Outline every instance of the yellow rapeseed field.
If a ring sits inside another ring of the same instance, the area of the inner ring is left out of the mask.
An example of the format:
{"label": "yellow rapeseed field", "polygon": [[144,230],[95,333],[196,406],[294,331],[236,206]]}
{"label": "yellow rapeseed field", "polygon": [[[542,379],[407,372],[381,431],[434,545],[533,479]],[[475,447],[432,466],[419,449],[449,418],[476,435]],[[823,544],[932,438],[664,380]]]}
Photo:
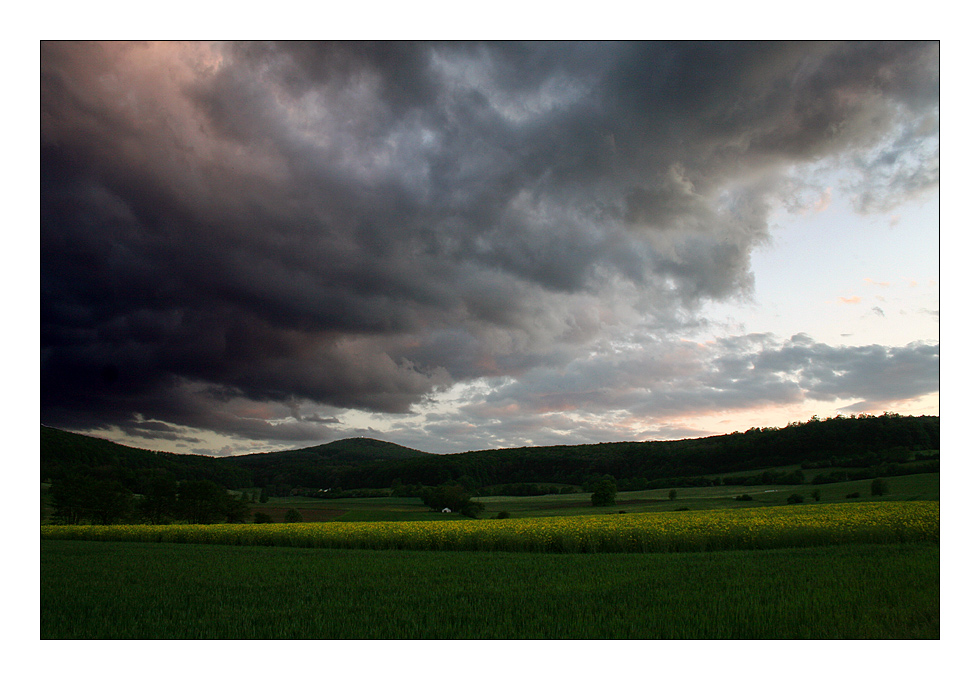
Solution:
{"label": "yellow rapeseed field", "polygon": [[640,513],[496,520],[387,522],[346,522],[267,524],[58,526],[41,526],[41,539],[69,539],[311,547],[428,550],[493,550],[546,552],[659,552],[778,548],[853,543],[939,542],[939,503],[934,501],[785,505],[780,507],[657,513]]}

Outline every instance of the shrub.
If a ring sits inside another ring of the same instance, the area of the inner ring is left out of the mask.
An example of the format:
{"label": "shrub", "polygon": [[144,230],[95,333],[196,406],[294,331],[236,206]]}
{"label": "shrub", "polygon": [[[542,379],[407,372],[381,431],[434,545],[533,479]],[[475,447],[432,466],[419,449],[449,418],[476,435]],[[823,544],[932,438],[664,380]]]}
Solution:
{"label": "shrub", "polygon": [[445,484],[437,487],[422,487],[420,497],[424,504],[437,512],[448,507],[451,511],[460,513],[473,519],[485,508],[482,504],[471,499],[471,495],[462,486]]}
{"label": "shrub", "polygon": [[484,510],[484,504],[471,500],[459,511],[463,515],[474,519],[478,518],[480,512]]}
{"label": "shrub", "polygon": [[510,517],[510,513],[506,511],[502,511],[497,514],[496,519],[507,519]]}
{"label": "shrub", "polygon": [[272,517],[268,514],[260,512],[255,512],[253,522],[257,524],[268,523],[272,523]]}
{"label": "shrub", "polygon": [[787,499],[787,504],[798,504],[803,503],[804,499],[800,494],[791,494]]}
{"label": "shrub", "polygon": [[737,497],[736,496],[736,500],[741,501],[752,501],[753,499],[752,495],[747,494],[743,494]]}
{"label": "shrub", "polygon": [[823,484],[847,481],[848,477],[847,473],[843,471],[836,471],[828,474],[816,475],[811,481],[812,484]]}
{"label": "shrub", "polygon": [[300,513],[294,508],[289,508],[285,514],[284,521],[288,523],[303,522],[302,517]]}
{"label": "shrub", "polygon": [[591,500],[593,506],[610,506],[615,505],[615,498],[617,490],[615,483],[607,479],[603,479],[598,482],[592,495]]}
{"label": "shrub", "polygon": [[820,495],[820,490],[816,489],[818,490],[813,490],[811,494],[812,498],[816,501],[820,500],[821,493]]}

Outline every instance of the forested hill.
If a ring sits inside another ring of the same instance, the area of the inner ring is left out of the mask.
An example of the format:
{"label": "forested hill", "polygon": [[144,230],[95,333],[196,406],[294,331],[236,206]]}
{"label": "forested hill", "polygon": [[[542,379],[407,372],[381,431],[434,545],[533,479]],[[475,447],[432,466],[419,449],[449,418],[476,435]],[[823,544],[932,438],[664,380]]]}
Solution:
{"label": "forested hill", "polygon": [[335,481],[342,477],[348,479],[360,469],[391,463],[395,465],[411,459],[434,457],[434,455],[388,442],[367,438],[351,438],[297,450],[240,455],[225,459],[250,472],[255,486],[269,487],[308,488],[320,489],[338,485]]}
{"label": "forested hill", "polygon": [[837,467],[875,469],[890,465],[914,466],[917,460],[930,460],[938,470],[939,418],[934,416],[903,416],[888,414],[881,416],[842,417],[797,423],[781,428],[754,428],[745,432],[701,438],[670,441],[609,443],[589,445],[534,447],[477,451],[450,455],[430,456],[361,467],[320,481],[321,487],[364,488],[384,488],[394,483],[432,485],[461,480],[467,488],[477,489],[523,483],[544,483],[582,485],[597,477],[612,475],[621,489],[716,484],[720,475],[794,465],[809,469]]}
{"label": "forested hill", "polygon": [[797,423],[781,428],[755,428],[739,433],[687,440],[518,448],[435,455],[372,439],[353,438],[298,450],[217,458],[146,451],[41,426],[41,479],[50,482],[74,474],[119,481],[129,490],[139,494],[144,480],[163,473],[177,480],[211,480],[227,488],[272,487],[277,489],[380,488],[458,482],[473,490],[524,483],[578,485],[608,474],[617,479],[621,489],[719,483],[719,476],[795,465],[818,471],[823,468],[859,468],[887,473],[886,466],[912,469],[927,462],[938,469],[939,418],[934,416],[884,416],[841,417]]}
{"label": "forested hill", "polygon": [[41,481],[55,481],[70,476],[85,475],[100,479],[120,481],[130,491],[142,494],[142,485],[149,478],[159,473],[171,476],[177,480],[209,480],[227,488],[240,488],[251,485],[251,473],[226,459],[197,455],[150,451],[126,446],[103,439],[64,431],[42,425],[40,432],[40,463]]}
{"label": "forested hill", "polygon": [[296,450],[238,455],[227,459],[253,467],[269,462],[316,460],[355,464],[387,460],[399,460],[432,455],[424,452],[388,442],[369,438],[350,438]]}
{"label": "forested hill", "polygon": [[301,480],[308,476],[311,464],[318,470],[342,471],[373,463],[432,455],[395,444],[366,438],[352,438],[292,451],[264,453],[221,458],[202,455],[150,451],[126,446],[103,439],[64,431],[42,425],[40,441],[41,481],[50,481],[81,475],[120,481],[129,490],[140,494],[145,481],[163,474],[178,480],[208,480],[230,489],[267,485],[253,481],[255,477],[283,483],[282,469],[290,469],[290,476]]}

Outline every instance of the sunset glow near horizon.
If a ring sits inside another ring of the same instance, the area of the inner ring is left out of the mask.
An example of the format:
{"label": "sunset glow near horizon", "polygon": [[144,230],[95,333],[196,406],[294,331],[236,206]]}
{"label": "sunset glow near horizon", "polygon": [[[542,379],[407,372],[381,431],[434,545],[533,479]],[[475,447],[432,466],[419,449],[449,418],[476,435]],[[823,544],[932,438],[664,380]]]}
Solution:
{"label": "sunset glow near horizon", "polygon": [[937,43],[283,43],[50,43],[41,43],[41,423],[152,450],[221,455],[299,448],[352,436],[375,437],[436,454],[503,447],[696,437],[858,413],[939,414],[939,47]]}

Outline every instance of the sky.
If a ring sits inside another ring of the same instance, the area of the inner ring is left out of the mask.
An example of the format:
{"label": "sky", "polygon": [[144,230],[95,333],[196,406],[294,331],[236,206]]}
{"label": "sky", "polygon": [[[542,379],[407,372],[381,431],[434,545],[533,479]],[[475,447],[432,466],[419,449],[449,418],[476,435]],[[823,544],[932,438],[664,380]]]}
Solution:
{"label": "sky", "polygon": [[40,422],[153,450],[219,455],[290,449],[366,435],[435,453],[519,446],[698,437],[844,414],[939,414],[939,43],[615,42],[40,43]]}

